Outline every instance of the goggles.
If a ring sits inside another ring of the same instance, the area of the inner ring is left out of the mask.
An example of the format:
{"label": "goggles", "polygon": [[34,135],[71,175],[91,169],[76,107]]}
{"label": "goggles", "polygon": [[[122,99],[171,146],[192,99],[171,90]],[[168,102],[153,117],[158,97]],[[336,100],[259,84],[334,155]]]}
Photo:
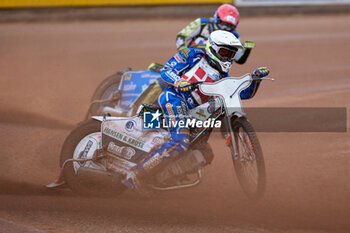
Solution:
{"label": "goggles", "polygon": [[220,29],[228,31],[233,31],[236,27],[236,26],[230,23],[229,23],[219,20],[217,24]]}
{"label": "goggles", "polygon": [[220,60],[225,61],[232,61],[232,59],[233,59],[235,55],[238,50],[237,48],[228,49],[226,48],[221,48],[223,47],[219,48],[219,49],[217,53],[219,57]]}

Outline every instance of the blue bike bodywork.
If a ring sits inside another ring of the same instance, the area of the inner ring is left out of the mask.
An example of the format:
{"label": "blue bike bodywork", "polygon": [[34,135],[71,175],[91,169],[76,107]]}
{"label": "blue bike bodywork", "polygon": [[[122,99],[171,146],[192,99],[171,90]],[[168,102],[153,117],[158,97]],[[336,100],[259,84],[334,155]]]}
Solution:
{"label": "blue bike bodywork", "polygon": [[148,86],[155,82],[155,80],[161,77],[159,73],[156,72],[151,70],[148,70],[144,71],[128,71],[124,73],[122,77],[120,86],[121,94],[120,103],[119,107],[125,111],[129,111],[130,110],[130,106],[141,94]]}

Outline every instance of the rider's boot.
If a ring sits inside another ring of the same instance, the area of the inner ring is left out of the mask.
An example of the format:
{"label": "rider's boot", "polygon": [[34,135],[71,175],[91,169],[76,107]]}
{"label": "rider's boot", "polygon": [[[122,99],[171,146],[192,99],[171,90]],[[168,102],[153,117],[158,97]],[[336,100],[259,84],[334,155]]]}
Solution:
{"label": "rider's boot", "polygon": [[134,190],[135,192],[142,193],[146,192],[145,183],[144,185],[145,180],[153,174],[157,172],[161,166],[165,162],[164,160],[165,158],[169,158],[170,156],[166,150],[161,153],[157,151],[156,151],[149,156],[144,159],[141,163],[131,169],[129,173],[127,174],[122,182],[125,186]]}
{"label": "rider's boot", "polygon": [[140,193],[141,191],[141,187],[140,183],[139,178],[137,175],[137,173],[136,169],[131,169],[126,175],[122,182],[126,187],[131,189],[135,191],[136,192]]}

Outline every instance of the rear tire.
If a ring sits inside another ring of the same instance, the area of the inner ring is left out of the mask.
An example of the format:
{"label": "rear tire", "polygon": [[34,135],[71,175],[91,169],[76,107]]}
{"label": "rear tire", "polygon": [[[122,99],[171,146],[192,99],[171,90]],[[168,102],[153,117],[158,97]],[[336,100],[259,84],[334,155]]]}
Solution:
{"label": "rear tire", "polygon": [[[60,163],[61,167],[66,160],[74,158],[77,154],[82,153],[82,148],[86,147],[87,144],[86,141],[101,136],[101,122],[91,119],[90,119],[81,123],[75,128],[71,132],[67,137],[63,145],[60,156]],[[120,194],[125,190],[125,186],[120,183],[121,182],[116,182],[112,190],[101,187],[87,185],[87,183],[80,180],[77,175],[77,171],[80,166],[84,166],[85,164],[80,164],[77,162],[67,162],[64,168],[63,173],[64,178],[70,188],[75,192],[80,194],[89,195],[116,195]],[[90,154],[92,153],[97,149],[95,144],[90,148],[94,150],[88,153]]]}
{"label": "rear tire", "polygon": [[235,169],[236,174],[240,184],[243,190],[249,199],[253,199],[257,200],[263,197],[265,191],[266,183],[266,173],[264,160],[262,150],[257,136],[252,126],[246,118],[238,118],[232,122],[232,126],[234,134],[234,142],[236,143],[238,155],[234,155],[232,150],[232,156],[233,162]]}
{"label": "rear tire", "polygon": [[[91,99],[91,102],[98,100],[106,100],[112,97],[113,94],[119,90],[119,86],[123,75],[123,72],[118,71],[118,72],[108,77],[103,81],[102,81],[96,89]],[[99,115],[101,112],[102,108],[107,106],[111,107],[115,106],[118,102],[107,102],[103,103],[94,103],[91,107],[89,112],[90,116]]]}

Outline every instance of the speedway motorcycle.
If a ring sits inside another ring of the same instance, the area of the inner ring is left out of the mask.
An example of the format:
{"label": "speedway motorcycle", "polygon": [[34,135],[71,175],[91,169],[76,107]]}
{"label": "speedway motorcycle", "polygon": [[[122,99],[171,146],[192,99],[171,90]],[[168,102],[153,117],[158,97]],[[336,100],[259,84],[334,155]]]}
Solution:
{"label": "speedway motorcycle", "polygon": [[[164,191],[192,187],[200,183],[206,162],[202,144],[206,142],[214,129],[208,125],[225,127],[226,136],[226,144],[229,148],[235,171],[241,186],[248,198],[259,199],[264,193],[266,181],[264,160],[262,150],[255,132],[243,110],[240,96],[240,92],[249,86],[253,79],[266,80],[274,80],[267,78],[259,78],[252,74],[247,74],[239,78],[231,77],[222,79],[214,83],[192,83],[193,87],[198,89],[204,94],[212,97],[209,101],[189,111],[190,131],[190,145],[186,154],[173,159],[159,170],[145,180],[143,185],[148,190]],[[121,182],[127,175],[129,171],[153,151],[168,140],[170,136],[162,120],[162,110],[156,106],[144,104],[140,107],[137,115],[130,117],[95,116],[79,124],[67,137],[62,148],[60,157],[61,173],[56,183],[64,181],[74,191],[80,193],[106,193],[121,194],[126,188]],[[204,122],[209,122],[206,127]],[[196,124],[200,121],[204,124]],[[50,187],[56,187],[55,183]]]}

